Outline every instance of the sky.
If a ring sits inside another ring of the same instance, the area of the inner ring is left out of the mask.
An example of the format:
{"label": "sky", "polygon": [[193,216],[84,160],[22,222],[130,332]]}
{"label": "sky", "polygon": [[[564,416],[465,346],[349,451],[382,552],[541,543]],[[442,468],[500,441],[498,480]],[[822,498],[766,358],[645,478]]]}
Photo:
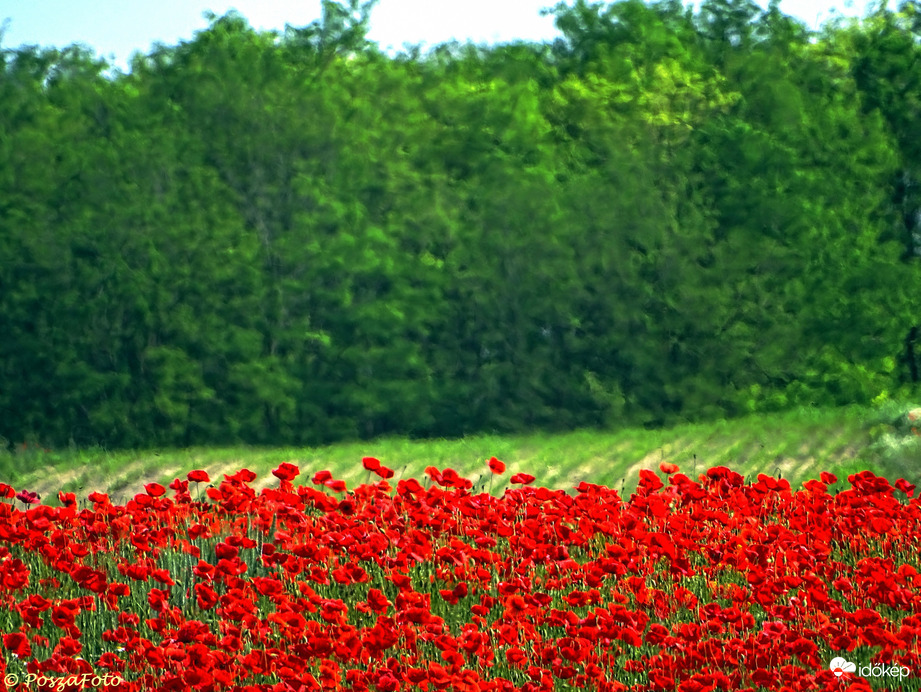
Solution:
{"label": "sky", "polygon": [[[321,0],[0,0],[0,22],[5,24],[1,46],[5,48],[32,45],[63,47],[73,43],[85,44],[120,69],[125,70],[134,51],[148,52],[156,41],[172,45],[193,38],[195,32],[209,26],[204,14],[209,10],[220,16],[232,9],[238,10],[255,29],[282,31],[286,24],[303,27],[321,16]],[[552,40],[558,36],[551,17],[540,17],[540,9],[555,5],[557,0],[379,0],[372,12],[368,38],[389,52],[399,50],[406,44],[434,45],[451,40],[496,43],[519,39],[533,41]],[[817,27],[833,8],[846,16],[862,16],[867,0],[780,0],[781,10],[804,21],[810,27]],[[764,7],[768,0],[756,0]]]}

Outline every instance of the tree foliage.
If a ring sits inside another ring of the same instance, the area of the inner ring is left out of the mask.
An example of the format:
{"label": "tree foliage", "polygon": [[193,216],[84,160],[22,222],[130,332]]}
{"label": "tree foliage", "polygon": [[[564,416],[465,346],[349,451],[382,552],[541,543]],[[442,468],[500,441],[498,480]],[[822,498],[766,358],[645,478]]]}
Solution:
{"label": "tree foliage", "polygon": [[562,4],[553,10],[561,36],[554,44],[447,45],[388,56],[365,38],[373,2],[325,3],[320,21],[281,33],[257,32],[237,13],[220,16],[190,40],[136,56],[129,74],[114,74],[85,47],[0,51],[0,398],[0,434],[9,440],[124,446],[181,445],[229,442],[300,444],[390,434],[455,436],[473,432],[670,422],[805,405],[864,403],[917,386],[921,236],[921,80],[918,6],[878,7],[860,21],[837,20],[812,33],[772,4],[766,11],[747,0],[706,0],[696,13],[675,1]]}

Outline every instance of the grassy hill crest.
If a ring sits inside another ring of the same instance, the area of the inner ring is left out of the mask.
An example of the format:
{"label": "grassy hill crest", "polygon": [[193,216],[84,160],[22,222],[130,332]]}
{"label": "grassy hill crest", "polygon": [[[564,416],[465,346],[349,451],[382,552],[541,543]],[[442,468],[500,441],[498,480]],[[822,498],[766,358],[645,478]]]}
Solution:
{"label": "grassy hill crest", "polygon": [[[154,481],[164,485],[196,468],[206,470],[216,485],[227,475],[246,467],[258,475],[252,486],[257,489],[278,485],[271,471],[283,462],[295,463],[302,471],[295,484],[307,484],[315,472],[326,468],[352,488],[369,480],[361,464],[362,456],[374,456],[396,472],[392,482],[411,477],[423,479],[425,467],[451,468],[473,481],[475,491],[489,490],[500,495],[512,474],[523,471],[536,476],[536,484],[552,488],[570,489],[582,480],[615,488],[627,497],[634,490],[640,469],[656,469],[662,461],[677,464],[691,478],[714,466],[725,465],[753,480],[760,473],[786,478],[794,488],[823,471],[832,471],[845,485],[847,475],[867,468],[892,480],[902,476],[911,482],[921,481],[917,455],[921,438],[898,438],[891,411],[850,407],[835,409],[808,409],[705,423],[684,424],[668,429],[581,430],[572,432],[502,436],[483,435],[454,439],[417,440],[387,438],[310,448],[282,448],[238,447],[116,451],[100,449],[53,451],[21,444],[0,454],[0,482],[38,493],[48,502],[55,502],[58,490],[74,492],[84,499],[92,490],[109,493],[113,500],[126,500]],[[500,477],[490,473],[485,462],[492,455],[504,460],[508,468]]]}

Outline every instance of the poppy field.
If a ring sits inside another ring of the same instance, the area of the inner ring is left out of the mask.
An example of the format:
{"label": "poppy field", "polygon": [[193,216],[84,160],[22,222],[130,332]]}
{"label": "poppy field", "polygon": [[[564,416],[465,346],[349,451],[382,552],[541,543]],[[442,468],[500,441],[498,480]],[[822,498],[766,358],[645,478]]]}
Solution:
{"label": "poppy field", "polygon": [[[393,481],[393,470],[366,456],[367,482],[352,489],[325,470],[298,486],[299,467],[287,462],[272,471],[278,482],[258,493],[249,486],[257,476],[246,468],[214,484],[203,470],[164,486],[154,483],[121,506],[97,491],[80,501],[73,493],[59,492],[60,506],[44,505],[36,495],[0,483],[0,670],[7,690],[118,690],[363,691],[434,690],[528,692],[584,689],[708,691],[921,689],[921,507],[913,485],[861,471],[842,482],[828,472],[794,490],[787,481],[760,474],[754,483],[720,465],[692,479],[671,463],[641,473],[636,492],[626,499],[610,488],[583,481],[570,492],[535,487],[535,476],[517,472],[502,497],[472,492],[472,482],[451,469],[427,468],[425,478]],[[487,463],[492,474],[505,474],[505,465],[493,456]]]}

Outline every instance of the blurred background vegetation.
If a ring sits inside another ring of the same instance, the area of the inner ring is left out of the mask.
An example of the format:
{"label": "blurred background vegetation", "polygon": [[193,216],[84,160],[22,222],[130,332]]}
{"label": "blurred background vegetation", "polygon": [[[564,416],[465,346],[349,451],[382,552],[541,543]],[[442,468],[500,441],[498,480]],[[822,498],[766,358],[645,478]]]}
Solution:
{"label": "blurred background vegetation", "polygon": [[767,11],[746,0],[706,0],[696,12],[672,1],[558,6],[559,40],[550,44],[448,45],[389,57],[365,39],[370,3],[326,4],[322,20],[278,34],[254,31],[240,15],[217,17],[191,40],[136,57],[128,74],[114,72],[85,47],[3,49],[0,60],[0,434],[6,444],[124,448],[235,444],[304,446],[383,436],[438,437],[631,426],[648,428],[810,407],[877,404],[917,393],[921,274],[921,5],[876,9],[859,21],[838,20],[813,33],[772,5]]}

